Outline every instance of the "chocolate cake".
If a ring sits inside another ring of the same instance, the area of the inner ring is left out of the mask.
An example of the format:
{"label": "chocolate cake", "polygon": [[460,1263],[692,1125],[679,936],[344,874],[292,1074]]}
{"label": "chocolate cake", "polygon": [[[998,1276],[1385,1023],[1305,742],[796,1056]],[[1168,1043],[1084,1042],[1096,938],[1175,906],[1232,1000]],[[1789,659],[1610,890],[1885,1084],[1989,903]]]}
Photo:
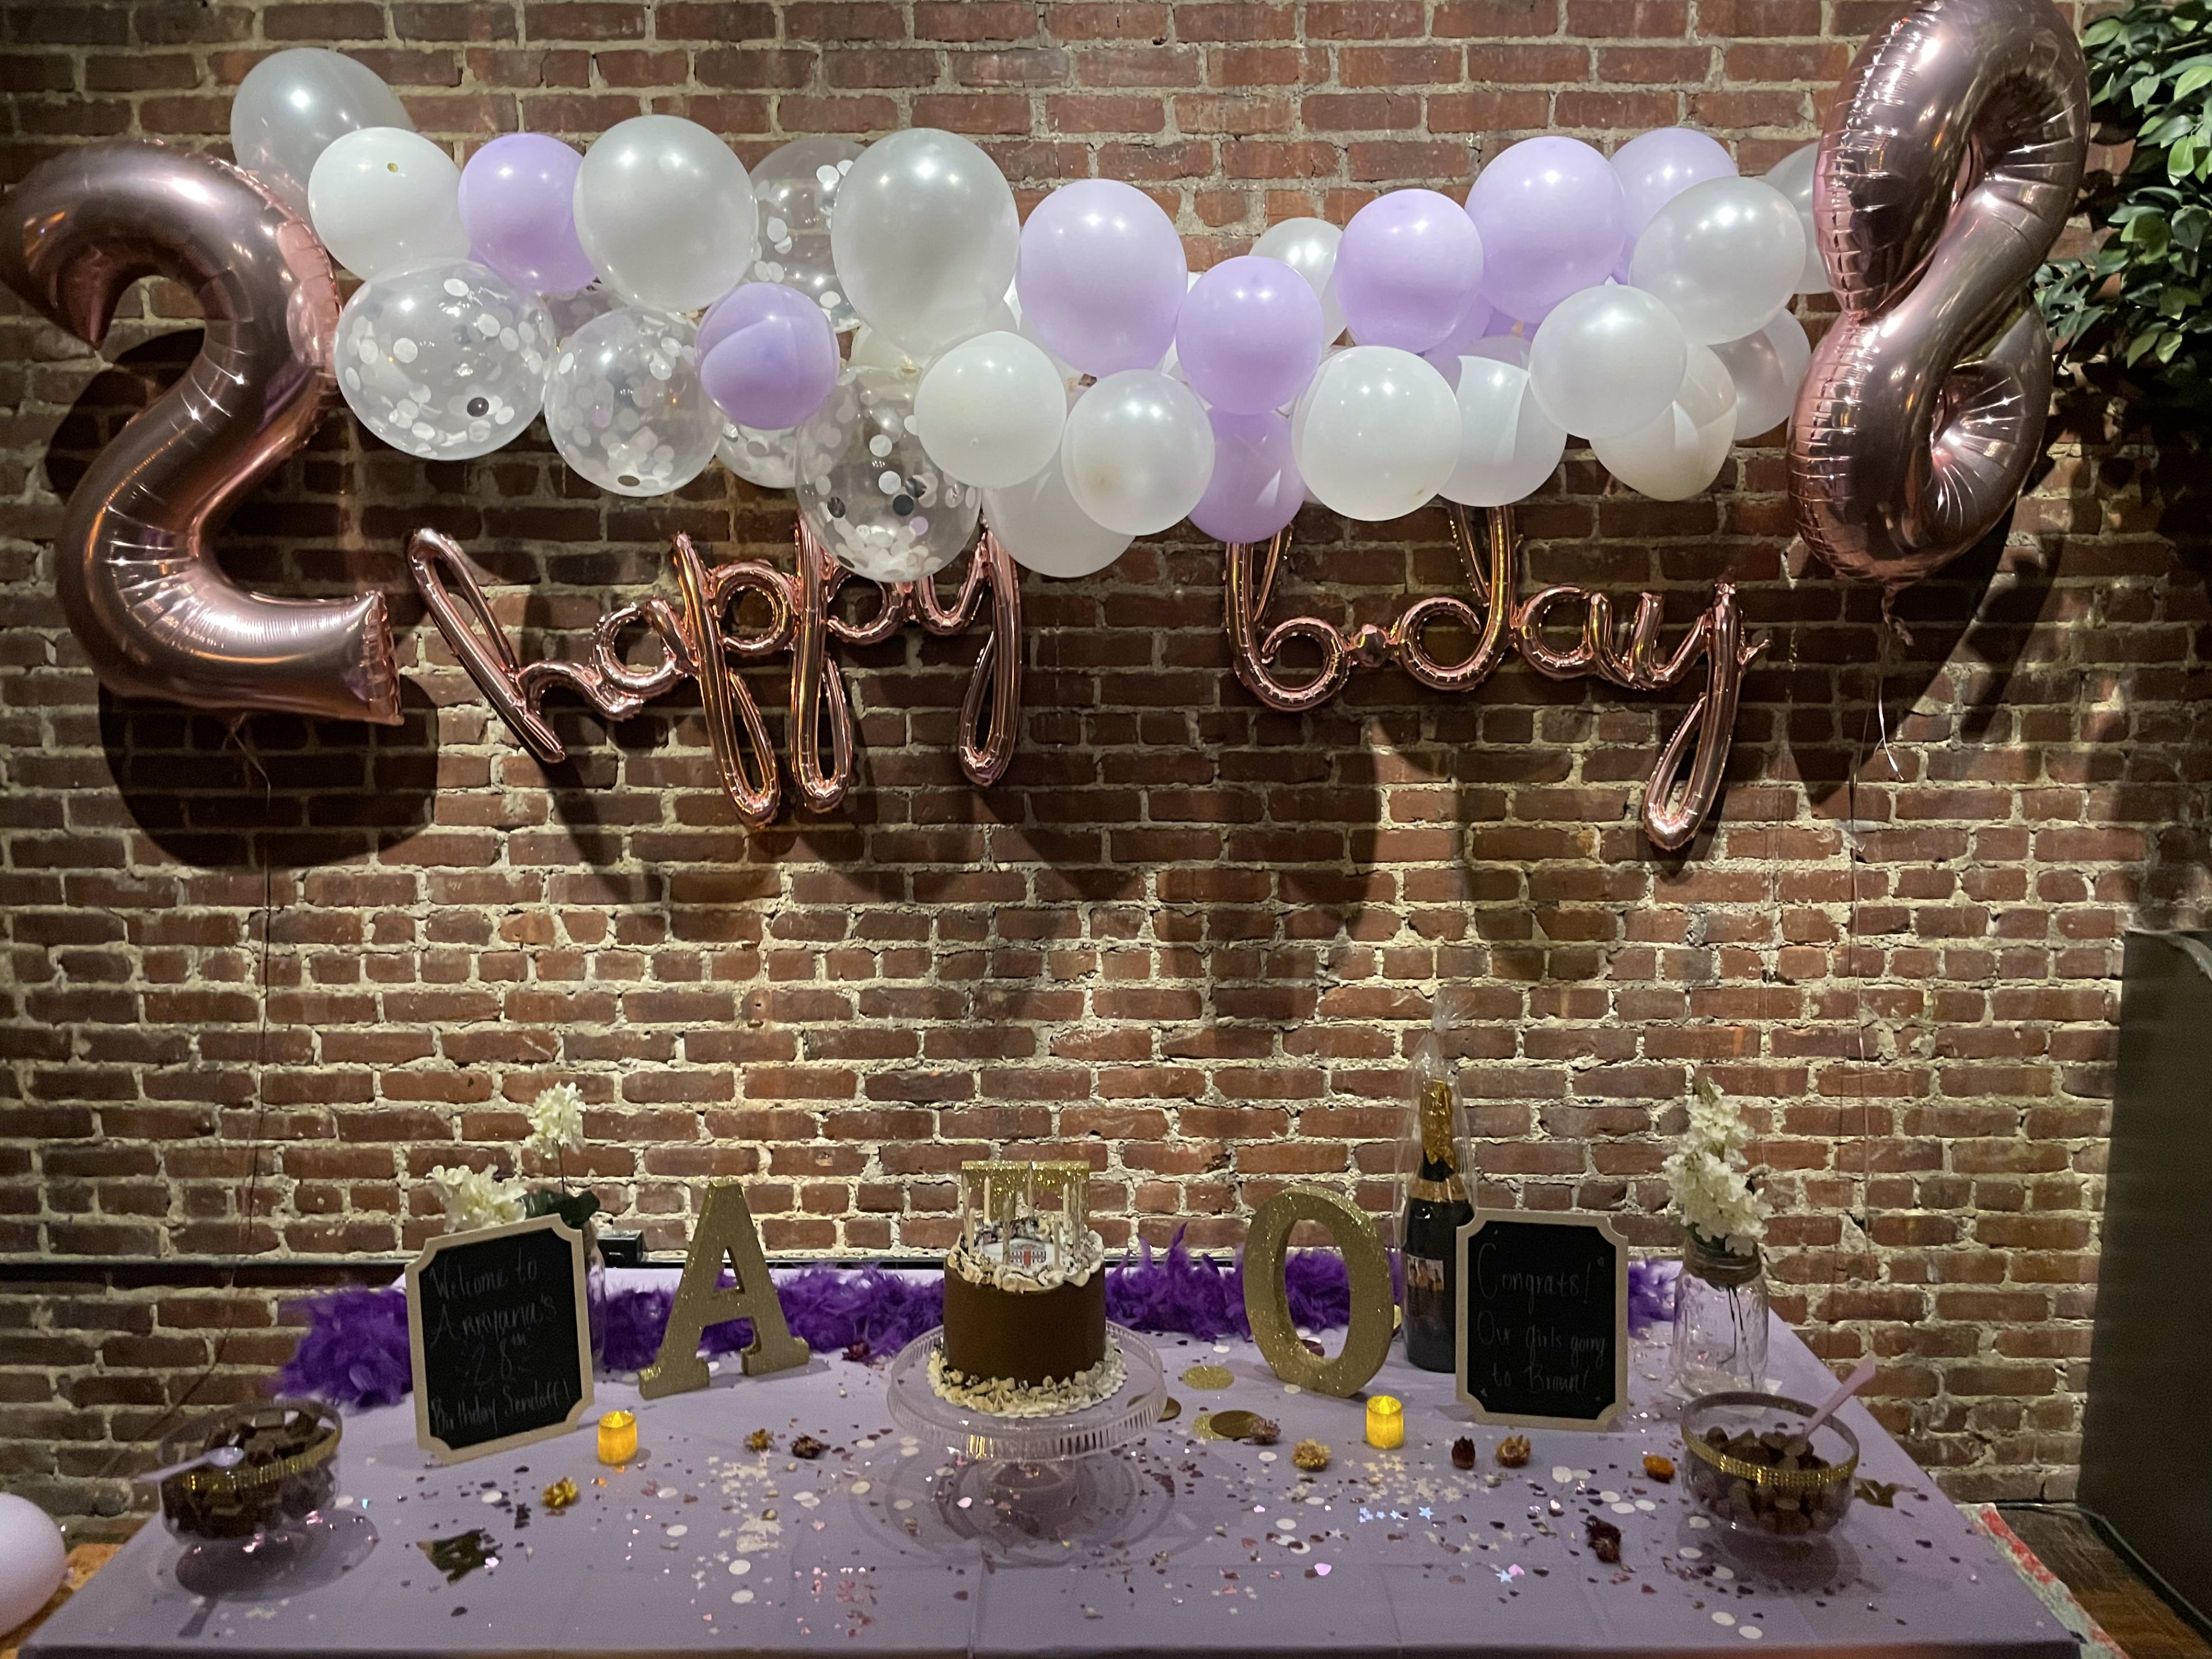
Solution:
{"label": "chocolate cake", "polygon": [[1106,1328],[1103,1243],[1087,1224],[1087,1166],[1079,1163],[970,1162],[962,1167],[962,1235],[945,1261],[943,1344],[932,1365],[932,1382],[948,1401],[1002,1414],[1035,1416],[1079,1409],[1118,1390],[1122,1370]]}

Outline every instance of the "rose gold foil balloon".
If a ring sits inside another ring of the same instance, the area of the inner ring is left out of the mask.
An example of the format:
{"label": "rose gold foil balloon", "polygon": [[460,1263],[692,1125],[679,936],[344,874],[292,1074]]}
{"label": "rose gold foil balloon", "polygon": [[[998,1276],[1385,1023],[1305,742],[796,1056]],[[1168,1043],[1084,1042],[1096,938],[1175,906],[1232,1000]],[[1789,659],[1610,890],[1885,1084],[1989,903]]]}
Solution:
{"label": "rose gold foil balloon", "polygon": [[331,264],[307,222],[254,179],[212,158],[134,139],[88,146],[42,163],[8,194],[0,239],[0,280],[71,334],[97,345],[122,295],[141,276],[163,274],[193,290],[207,322],[201,351],[186,374],[106,446],[71,496],[56,539],[56,582],[64,614],[102,684],[113,691],[228,713],[262,710],[398,724],[398,678],[381,594],[301,601],[262,596],[234,586],[210,556],[212,535],[242,495],[310,435],[335,389],[329,360],[339,307]]}
{"label": "rose gold foil balloon", "polygon": [[1812,207],[1821,252],[1843,315],[1820,342],[1797,398],[1790,438],[1790,477],[1800,532],[1812,550],[1840,574],[1899,588],[1942,566],[1987,534],[2009,511],[2039,448],[2053,377],[2051,343],[2027,287],[2071,211],[2084,164],[2089,123],[2084,58],[2069,21],[2049,0],[1920,0],[1860,52],[1819,145]]}

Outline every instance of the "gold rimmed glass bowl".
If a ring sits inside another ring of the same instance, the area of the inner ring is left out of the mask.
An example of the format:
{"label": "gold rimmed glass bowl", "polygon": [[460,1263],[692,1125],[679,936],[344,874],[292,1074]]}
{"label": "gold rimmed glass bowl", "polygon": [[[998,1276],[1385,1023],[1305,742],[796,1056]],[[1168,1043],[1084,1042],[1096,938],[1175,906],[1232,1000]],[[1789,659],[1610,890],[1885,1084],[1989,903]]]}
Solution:
{"label": "gold rimmed glass bowl", "polygon": [[1800,1432],[1814,1408],[1792,1398],[1753,1392],[1723,1392],[1698,1396],[1683,1408],[1680,1425],[1687,1458],[1685,1480],[1696,1503],[1712,1517],[1744,1534],[1786,1538],[1824,1534],[1839,1523],[1850,1508],[1861,1449],[1852,1431],[1832,1418],[1816,1430],[1808,1442]]}
{"label": "gold rimmed glass bowl", "polygon": [[231,1468],[204,1466],[169,1476],[160,1486],[165,1522],[173,1534],[191,1539],[240,1539],[285,1529],[327,1506],[335,1494],[342,1423],[335,1409],[311,1400],[283,1398],[218,1413],[181,1429],[161,1442],[161,1462],[165,1468],[222,1448],[238,1448],[246,1455]]}

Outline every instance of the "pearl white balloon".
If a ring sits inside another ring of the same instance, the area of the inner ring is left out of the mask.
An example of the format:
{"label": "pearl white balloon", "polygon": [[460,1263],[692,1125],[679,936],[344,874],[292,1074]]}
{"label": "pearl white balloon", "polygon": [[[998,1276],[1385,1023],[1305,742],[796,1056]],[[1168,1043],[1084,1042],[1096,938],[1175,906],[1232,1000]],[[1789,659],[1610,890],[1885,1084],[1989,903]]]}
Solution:
{"label": "pearl white balloon", "polygon": [[1765,180],[1729,177],[1706,180],[1676,195],[1656,212],[1638,241],[1630,267],[1634,285],[1658,295],[1675,313],[1688,340],[1709,345],[1741,337],[1765,325],[1788,302],[1804,267],[1804,233],[1797,213],[1786,197]]}
{"label": "pearl white balloon", "polygon": [[1061,462],[1069,491],[1080,509],[1103,527],[1133,537],[1163,532],[1185,517],[1200,501],[1212,477],[1215,440],[1202,403],[1187,385],[1156,370],[1137,369],[1112,374],[1085,392],[1067,416],[1061,440]]}
{"label": "pearl white balloon", "polygon": [[366,282],[346,305],[340,319],[333,360],[341,391],[349,408],[374,434],[408,454],[428,459],[467,459],[495,451],[520,435],[539,412],[554,346],[553,325],[542,307],[487,267],[464,260],[439,263]]}
{"label": "pearl white balloon", "polygon": [[1336,353],[1324,362],[1298,403],[1293,419],[1293,449],[1310,496],[1347,517],[1372,522],[1398,518],[1418,509],[1439,492],[1455,470],[1461,449],[1462,415],[1451,387],[1436,368],[1412,352],[1389,347],[1354,346]]}
{"label": "pearl white balloon", "polygon": [[1736,393],[1719,357],[1710,348],[1694,344],[1689,349],[1686,375],[1678,398],[1656,421],[1629,433],[1592,441],[1593,453],[1620,482],[1656,500],[1684,500],[1708,488],[1723,465],[1735,438]]}
{"label": "pearl white balloon", "polygon": [[599,487],[636,498],[659,495],[679,489],[702,471],[714,453],[722,419],[701,387],[692,325],[680,317],[626,307],[588,322],[560,347],[546,383],[544,410],[553,444],[570,467]]}
{"label": "pearl white balloon", "polygon": [[1801,294],[1824,294],[1832,290],[1820,248],[1813,210],[1813,194],[1818,145],[1816,141],[1790,153],[1765,174],[1765,181],[1781,191],[1797,210],[1805,240],[1805,256],[1796,291]]}
{"label": "pearl white balloon", "polygon": [[333,141],[345,133],[374,126],[413,131],[413,122],[399,100],[372,70],[340,53],[320,48],[293,48],[273,53],[247,72],[232,100],[229,128],[233,153],[239,164],[297,212],[307,214],[309,182],[317,160]]}
{"label": "pearl white balloon", "polygon": [[574,220],[579,240],[607,284],[630,306],[672,312],[697,311],[718,301],[746,276],[756,253],[756,202],[744,166],[717,135],[695,122],[669,114],[634,117],[611,128],[588,148],[574,187]]}
{"label": "pearl white balloon", "polygon": [[316,233],[334,261],[365,280],[436,262],[466,259],[471,249],[459,213],[459,169],[444,149],[407,128],[375,127],[344,134],[329,143],[315,163],[308,185],[309,214]]}
{"label": "pearl white balloon", "polygon": [[763,488],[781,490],[793,489],[796,480],[798,428],[770,431],[740,426],[724,419],[715,453],[727,469],[738,477]]}
{"label": "pearl white balloon", "polygon": [[1280,222],[1270,227],[1255,242],[1251,252],[1257,256],[1275,258],[1292,266],[1308,283],[1322,303],[1325,341],[1334,342],[1343,334],[1346,322],[1334,287],[1334,264],[1342,230],[1324,219],[1301,217]]}
{"label": "pearl white balloon", "polygon": [[1021,228],[1012,194],[1000,172],[980,148],[964,137],[931,128],[909,128],[890,135],[862,152],[839,188],[830,214],[831,249],[842,290],[860,319],[918,360],[927,362],[950,346],[991,327],[994,307],[1013,281]]}
{"label": "pearl white balloon", "polygon": [[827,551],[861,575],[883,583],[910,582],[934,574],[960,555],[975,537],[982,492],[945,475],[920,442],[915,426],[914,380],[895,373],[865,368],[844,372],[834,393],[799,430],[796,486],[801,516]]}
{"label": "pearl white balloon", "polygon": [[1740,442],[1770,432],[1791,416],[1798,390],[1809,364],[1812,346],[1801,322],[1785,310],[1758,333],[1712,348],[1734,382],[1737,396],[1735,436]]}
{"label": "pearl white balloon", "polygon": [[47,1513],[29,1500],[15,1494],[0,1494],[0,1632],[15,1629],[40,1611],[63,1582],[67,1568],[67,1551],[59,1528]]}
{"label": "pearl white balloon", "polygon": [[1461,357],[1455,394],[1461,417],[1460,447],[1455,470],[1437,493],[1452,501],[1475,507],[1501,506],[1521,500],[1542,485],[1559,468],[1568,434],[1546,416],[1528,390],[1528,375],[1524,367],[1500,357],[1468,354]]}
{"label": "pearl white balloon", "polygon": [[1665,303],[1641,289],[1609,284],[1581,290],[1561,301],[1540,325],[1532,342],[1528,363],[1533,393],[1550,419],[1566,430],[1592,439],[1632,432],[1659,418],[1680,391],[1689,349],[1680,324]]}
{"label": "pearl white balloon", "polygon": [[1049,577],[1072,579],[1092,574],[1113,563],[1130,545],[1133,537],[1100,526],[1079,507],[1068,487],[1057,458],[1033,477],[1007,487],[984,492],[983,520],[1017,563]]}
{"label": "pearl white balloon", "polygon": [[915,420],[922,446],[948,476],[985,489],[1004,488],[1033,477],[1057,456],[1066,405],[1063,383],[1045,351],[1017,333],[994,331],[962,343],[937,360],[922,377],[915,394]]}

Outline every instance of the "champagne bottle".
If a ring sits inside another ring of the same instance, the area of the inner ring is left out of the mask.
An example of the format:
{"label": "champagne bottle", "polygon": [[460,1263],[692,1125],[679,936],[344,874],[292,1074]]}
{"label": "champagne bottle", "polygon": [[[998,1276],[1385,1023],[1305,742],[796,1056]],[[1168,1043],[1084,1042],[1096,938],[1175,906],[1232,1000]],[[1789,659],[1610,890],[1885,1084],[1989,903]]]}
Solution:
{"label": "champagne bottle", "polygon": [[1456,1233],[1474,1214],[1455,1160],[1449,1087],[1443,1080],[1430,1080],[1424,1086],[1419,1111],[1422,1157],[1418,1175],[1410,1185],[1402,1233],[1403,1322],[1407,1355],[1413,1364],[1431,1371],[1449,1372],[1455,1369],[1456,1281]]}

